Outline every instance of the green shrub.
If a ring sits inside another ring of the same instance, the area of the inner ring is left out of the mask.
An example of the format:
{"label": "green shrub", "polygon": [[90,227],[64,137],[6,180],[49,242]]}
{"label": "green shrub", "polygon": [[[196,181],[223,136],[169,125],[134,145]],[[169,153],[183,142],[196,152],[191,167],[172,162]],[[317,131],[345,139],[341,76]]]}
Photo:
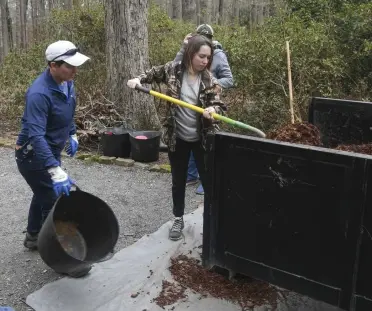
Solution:
{"label": "green shrub", "polygon": [[48,31],[47,37],[38,42],[25,51],[16,51],[9,54],[0,68],[0,80],[3,81],[0,93],[0,113],[8,119],[17,121],[22,112],[24,105],[24,96],[27,89],[31,83],[47,66],[44,53],[47,46],[52,42],[58,40],[69,40],[75,43],[85,53],[91,57],[92,61],[92,65],[82,66],[77,74],[76,83],[80,94],[79,99],[83,101],[89,100],[97,94],[101,94],[103,90],[105,83],[106,72],[105,67],[104,12],[102,6],[96,6],[89,9],[75,9],[70,11],[58,10],[53,12],[50,19],[45,27]]}

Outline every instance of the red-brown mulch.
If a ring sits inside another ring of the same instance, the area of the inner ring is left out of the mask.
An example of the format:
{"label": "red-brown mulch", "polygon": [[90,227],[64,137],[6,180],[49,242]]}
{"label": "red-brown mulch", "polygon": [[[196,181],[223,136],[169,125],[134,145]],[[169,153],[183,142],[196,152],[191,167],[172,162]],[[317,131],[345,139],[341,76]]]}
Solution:
{"label": "red-brown mulch", "polygon": [[168,305],[172,305],[180,300],[187,298],[187,296],[185,293],[186,288],[178,284],[163,280],[162,283],[162,289],[158,297],[154,298],[153,301],[159,306],[163,308]]}
{"label": "red-brown mulch", "polygon": [[352,145],[340,145],[335,148],[336,150],[340,150],[345,151],[359,153],[363,154],[372,155],[372,143],[368,144]]}
{"label": "red-brown mulch", "polygon": [[[179,256],[171,259],[171,265],[169,269],[172,274],[173,278],[177,283],[171,283],[163,280],[163,289],[158,298],[154,299],[158,305],[162,306],[174,304],[179,299],[185,298],[184,291],[179,291],[180,288],[188,288],[202,295],[203,298],[209,295],[213,297],[226,300],[240,305],[244,309],[268,304],[276,308],[278,300],[280,296],[276,288],[267,283],[260,281],[247,278],[236,280],[229,280],[223,276],[215,272],[208,270],[201,266],[200,262],[194,258],[190,258],[184,255]],[[174,295],[164,295],[163,292],[173,292],[177,293]]]}
{"label": "red-brown mulch", "polygon": [[314,146],[322,146],[321,138],[320,136],[320,132],[317,127],[307,122],[301,122],[303,123],[288,124],[267,134],[267,138],[280,141],[301,144],[309,145]]}
{"label": "red-brown mulch", "polygon": [[[302,123],[288,124],[267,134],[267,138],[287,142],[301,144],[315,146],[322,146],[319,129],[315,126],[307,122]],[[332,149],[364,154],[372,155],[372,143],[365,144],[348,144],[340,145]]]}

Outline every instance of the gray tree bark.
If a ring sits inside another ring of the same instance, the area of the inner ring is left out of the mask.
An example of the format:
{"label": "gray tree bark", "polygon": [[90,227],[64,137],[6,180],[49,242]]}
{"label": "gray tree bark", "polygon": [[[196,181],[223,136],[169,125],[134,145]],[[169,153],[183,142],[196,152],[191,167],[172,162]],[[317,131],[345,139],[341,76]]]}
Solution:
{"label": "gray tree bark", "polygon": [[27,14],[28,0],[19,0],[19,26],[19,30],[20,48],[26,48],[28,44],[27,43],[28,36],[27,35]]}
{"label": "gray tree bark", "polygon": [[57,2],[59,1],[57,0],[48,0],[48,11],[50,12],[54,9],[59,7]]}
{"label": "gray tree bark", "polygon": [[8,28],[8,37],[9,51],[12,51],[14,47],[13,29],[13,23],[9,8],[9,2],[10,1],[6,0],[6,16]]}
{"label": "gray tree bark", "polygon": [[212,20],[213,23],[218,23],[219,17],[219,0],[212,0],[212,6],[211,10]]}
{"label": "gray tree bark", "polygon": [[42,21],[43,21],[44,17],[45,19],[46,13],[46,5],[45,0],[39,0],[38,6],[39,10],[39,16]]}
{"label": "gray tree bark", "polygon": [[39,24],[38,15],[39,7],[38,9],[39,1],[37,0],[31,0],[31,12],[32,30],[32,38],[34,42],[37,42],[39,38],[39,30],[38,26]]}
{"label": "gray tree bark", "polygon": [[0,0],[0,8],[2,36],[2,58],[3,58],[8,54],[10,50],[9,43],[8,21],[7,10],[7,0]]}
{"label": "gray tree bark", "polygon": [[107,68],[107,95],[110,100],[116,104],[117,110],[122,117],[124,124],[130,128],[145,130],[150,129],[160,129],[160,123],[156,111],[153,98],[150,96],[136,91],[127,87],[126,84],[128,80],[138,75],[149,68],[148,41],[148,0],[105,0],[105,20],[106,42]]}
{"label": "gray tree bark", "polygon": [[239,0],[232,0],[232,8],[233,16],[233,20],[238,19],[239,19],[241,5],[241,1]]}
{"label": "gray tree bark", "polygon": [[221,24],[223,23],[224,17],[224,6],[225,0],[219,0],[218,9],[218,23]]}
{"label": "gray tree bark", "polygon": [[182,19],[182,0],[172,0],[173,14],[173,18],[176,19]]}
{"label": "gray tree bark", "polygon": [[200,2],[200,23],[205,23],[210,24],[212,21],[212,0],[199,0]]}
{"label": "gray tree bark", "polygon": [[182,9],[183,17],[182,15],[183,20],[188,21],[195,22],[196,24],[197,20],[196,15],[197,8],[196,4],[196,0],[183,0],[182,3]]}
{"label": "gray tree bark", "polygon": [[64,6],[63,4],[64,9],[69,10],[71,10],[73,7],[73,1],[71,0],[64,0],[63,2]]}
{"label": "gray tree bark", "polygon": [[238,21],[249,26],[252,30],[257,24],[262,24],[265,18],[277,13],[279,8],[285,7],[286,0],[153,0],[168,12],[168,17],[180,19],[180,8],[179,3],[182,2],[182,20],[194,22],[198,24],[203,23],[212,23],[227,24],[234,21]]}

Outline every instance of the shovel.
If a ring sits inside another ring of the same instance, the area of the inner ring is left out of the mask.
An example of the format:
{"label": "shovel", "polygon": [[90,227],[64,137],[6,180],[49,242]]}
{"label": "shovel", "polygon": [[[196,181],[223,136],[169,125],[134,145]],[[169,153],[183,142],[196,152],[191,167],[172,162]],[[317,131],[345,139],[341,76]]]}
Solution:
{"label": "shovel", "polygon": [[[149,94],[153,96],[187,108],[202,114],[205,110],[202,108],[188,103],[174,98],[158,92],[145,88],[139,85],[136,85],[135,89],[142,92]],[[245,129],[253,132],[259,135],[260,137],[265,138],[266,134],[260,130],[256,128],[246,124],[215,113],[211,113],[212,117],[215,119],[237,127]]]}

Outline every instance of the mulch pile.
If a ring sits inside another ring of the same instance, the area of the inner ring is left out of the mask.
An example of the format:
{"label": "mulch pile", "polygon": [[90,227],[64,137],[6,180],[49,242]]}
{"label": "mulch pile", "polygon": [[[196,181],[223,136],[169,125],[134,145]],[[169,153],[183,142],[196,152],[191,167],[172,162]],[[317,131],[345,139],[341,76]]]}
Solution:
{"label": "mulch pile", "polygon": [[[304,123],[288,124],[267,134],[267,138],[280,141],[314,146],[322,147],[321,137],[319,129],[315,126],[307,122],[302,122]],[[332,149],[364,154],[372,155],[372,143],[367,144],[340,145]]]}
{"label": "mulch pile", "polygon": [[[276,308],[278,299],[281,298],[277,289],[267,283],[247,278],[243,278],[231,281],[217,273],[203,268],[198,260],[181,255],[171,260],[171,265],[169,269],[174,279],[179,284],[163,281],[163,289],[159,296],[155,300],[160,307],[173,304],[179,300],[185,298],[184,289],[186,288],[190,289],[204,297],[210,296],[239,304],[243,310],[254,307],[268,304]],[[169,293],[168,295],[163,293]]]}
{"label": "mulch pile", "polygon": [[372,155],[372,143],[368,144],[354,145],[340,145],[335,148],[337,150],[352,152],[370,155]]}
{"label": "mulch pile", "polygon": [[322,146],[321,138],[320,136],[320,132],[317,127],[307,122],[302,123],[288,124],[278,129],[268,133],[267,138],[280,141],[301,144],[309,145],[314,146]]}

